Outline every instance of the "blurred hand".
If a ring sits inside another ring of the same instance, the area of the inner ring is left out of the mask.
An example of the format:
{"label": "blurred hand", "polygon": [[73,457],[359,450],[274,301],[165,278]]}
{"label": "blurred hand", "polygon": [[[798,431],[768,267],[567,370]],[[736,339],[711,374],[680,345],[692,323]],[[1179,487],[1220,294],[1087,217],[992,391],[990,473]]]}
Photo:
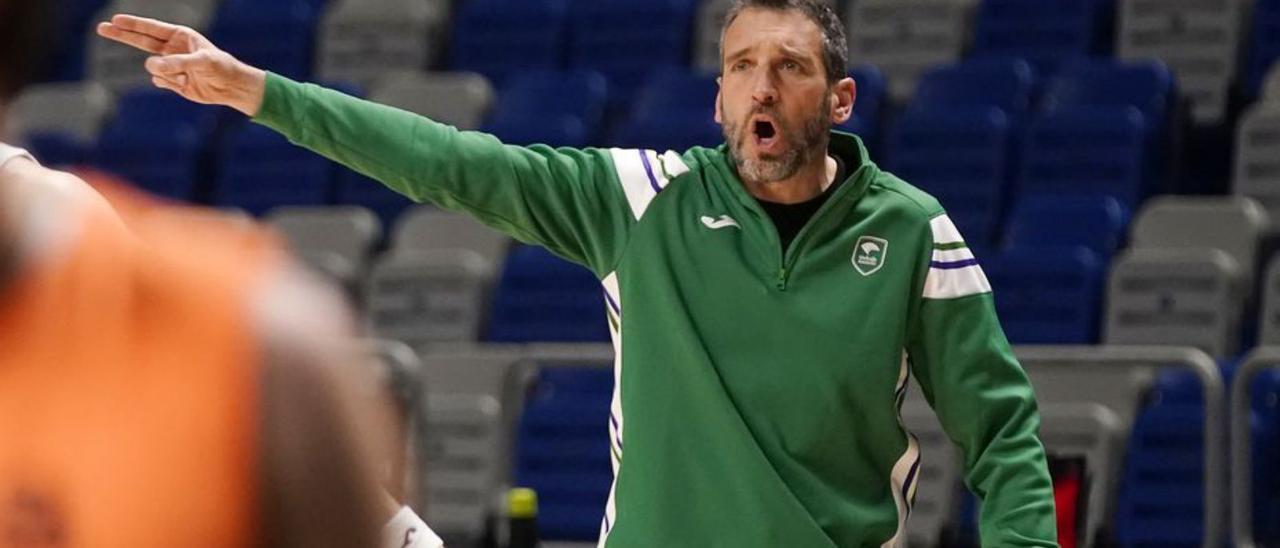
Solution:
{"label": "blurred hand", "polygon": [[151,19],[127,15],[115,15],[109,23],[98,24],[97,31],[100,36],[131,46],[151,54],[144,66],[151,75],[153,84],[160,88],[170,90],[193,102],[228,106],[252,117],[260,110],[265,88],[265,72],[241,62],[218,48],[202,35],[192,29]]}

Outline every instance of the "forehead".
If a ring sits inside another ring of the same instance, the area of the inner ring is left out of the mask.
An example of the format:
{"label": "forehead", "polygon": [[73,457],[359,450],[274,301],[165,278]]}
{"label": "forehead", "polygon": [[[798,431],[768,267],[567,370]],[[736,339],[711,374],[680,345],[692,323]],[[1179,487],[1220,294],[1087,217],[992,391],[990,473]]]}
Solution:
{"label": "forehead", "polygon": [[742,11],[725,30],[722,43],[724,55],[731,56],[744,50],[785,49],[805,55],[820,56],[822,49],[822,31],[809,17],[797,10],[779,10],[763,8],[749,8]]}

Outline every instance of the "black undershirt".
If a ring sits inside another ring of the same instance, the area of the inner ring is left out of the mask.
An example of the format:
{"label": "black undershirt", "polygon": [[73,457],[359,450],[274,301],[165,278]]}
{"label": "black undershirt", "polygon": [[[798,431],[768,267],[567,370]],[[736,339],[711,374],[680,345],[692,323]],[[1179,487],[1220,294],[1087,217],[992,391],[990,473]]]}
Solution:
{"label": "black undershirt", "polygon": [[837,156],[833,156],[837,164],[837,171],[833,183],[821,194],[807,201],[793,204],[783,204],[762,200],[758,200],[762,207],[772,220],[777,230],[784,254],[800,231],[843,182],[848,176],[847,167],[844,161]]}

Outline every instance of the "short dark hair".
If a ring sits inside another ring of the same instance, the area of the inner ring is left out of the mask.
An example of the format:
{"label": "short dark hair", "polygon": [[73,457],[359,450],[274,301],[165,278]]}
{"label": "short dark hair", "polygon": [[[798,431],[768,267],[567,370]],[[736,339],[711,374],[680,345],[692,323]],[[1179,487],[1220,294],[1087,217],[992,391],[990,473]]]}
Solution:
{"label": "short dark hair", "polygon": [[847,76],[848,48],[844,27],[836,13],[825,0],[735,0],[724,20],[721,30],[721,56],[723,60],[723,40],[725,32],[741,13],[747,9],[766,9],[780,11],[794,10],[803,14],[816,24],[822,33],[823,43],[823,56],[828,83],[833,84]]}
{"label": "short dark hair", "polygon": [[46,39],[50,34],[49,2],[41,0],[0,0],[0,101],[9,101],[24,87],[42,65],[47,56]]}

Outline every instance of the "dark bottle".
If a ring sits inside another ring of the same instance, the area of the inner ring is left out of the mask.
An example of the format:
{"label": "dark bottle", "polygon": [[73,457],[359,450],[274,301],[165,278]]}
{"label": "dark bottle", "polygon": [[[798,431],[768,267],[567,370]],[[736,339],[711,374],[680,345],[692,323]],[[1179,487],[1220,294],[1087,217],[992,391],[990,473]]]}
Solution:
{"label": "dark bottle", "polygon": [[532,489],[522,488],[514,488],[508,492],[507,507],[509,534],[508,548],[535,548],[540,545],[537,523],[537,495]]}

